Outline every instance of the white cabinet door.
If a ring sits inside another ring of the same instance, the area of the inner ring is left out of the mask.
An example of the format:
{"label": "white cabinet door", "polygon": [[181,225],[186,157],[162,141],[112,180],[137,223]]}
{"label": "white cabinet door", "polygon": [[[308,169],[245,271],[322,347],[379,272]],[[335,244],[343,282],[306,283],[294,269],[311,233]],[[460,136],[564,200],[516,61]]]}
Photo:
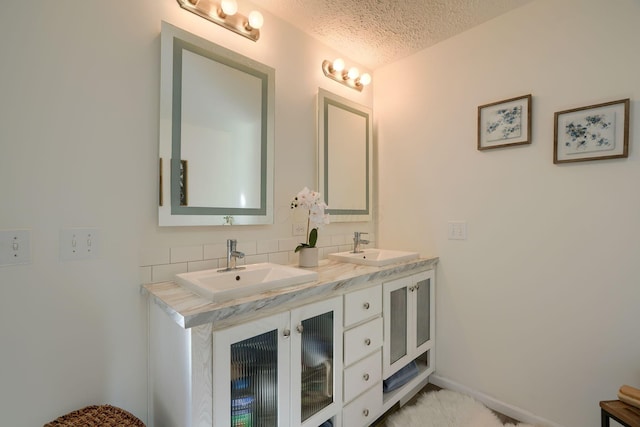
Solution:
{"label": "white cabinet door", "polygon": [[433,347],[435,332],[434,315],[435,311],[435,286],[433,269],[415,275],[383,283],[383,309],[385,342],[383,348],[383,377],[387,378],[409,363],[421,354]]}
{"label": "white cabinet door", "polygon": [[415,301],[413,324],[415,328],[410,340],[410,345],[416,357],[433,347],[435,332],[435,293],[434,272],[431,270],[414,276],[415,280],[412,293]]}
{"label": "white cabinet door", "polygon": [[316,427],[339,413],[342,400],[342,297],[336,297],[279,314],[213,332],[213,426],[220,427],[251,425],[265,427],[304,426]]}
{"label": "white cabinet door", "polygon": [[342,400],[342,331],[343,317],[341,296],[302,307],[291,311],[291,406],[292,412],[291,425],[296,426],[300,425],[312,427],[316,427],[339,413]]}
{"label": "white cabinet door", "polygon": [[242,425],[247,418],[254,420],[251,424],[266,427],[288,426],[290,422],[289,404],[290,398],[290,321],[289,312],[275,315],[222,330],[213,332],[213,425],[223,427]]}

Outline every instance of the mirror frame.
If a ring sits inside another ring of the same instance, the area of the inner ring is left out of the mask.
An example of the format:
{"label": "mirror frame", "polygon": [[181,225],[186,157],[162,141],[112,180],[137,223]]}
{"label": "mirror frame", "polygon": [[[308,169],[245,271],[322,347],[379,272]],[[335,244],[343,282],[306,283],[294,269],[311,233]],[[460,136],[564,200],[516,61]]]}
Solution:
{"label": "mirror frame", "polygon": [[[159,150],[160,162],[159,226],[240,225],[273,224],[274,145],[275,69],[267,66],[174,26],[163,21],[161,32],[161,68]],[[262,100],[260,198],[260,208],[181,206],[182,163],[180,157],[181,104],[179,99],[181,86],[182,71],[173,69],[181,64],[181,53],[183,49],[197,54],[262,80]]]}
{"label": "mirror frame", "polygon": [[[371,109],[323,89],[319,87],[318,94],[318,157],[319,189],[329,207],[326,212],[330,214],[332,222],[366,222],[372,220],[373,187],[373,172],[372,113]],[[365,195],[365,206],[361,209],[353,209],[332,205],[331,198],[332,190],[330,186],[329,173],[330,156],[329,149],[330,121],[328,115],[329,106],[333,106],[362,117],[365,119],[365,145],[364,149],[365,153],[364,163],[365,169],[365,187],[361,189]]]}

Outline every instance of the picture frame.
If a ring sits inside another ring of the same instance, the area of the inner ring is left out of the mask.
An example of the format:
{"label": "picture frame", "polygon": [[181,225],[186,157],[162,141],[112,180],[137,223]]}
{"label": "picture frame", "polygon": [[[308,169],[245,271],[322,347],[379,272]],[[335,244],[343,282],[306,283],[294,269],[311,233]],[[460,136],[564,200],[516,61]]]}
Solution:
{"label": "picture frame", "polygon": [[630,98],[608,102],[556,112],[554,116],[554,164],[578,162],[628,157],[629,133],[629,114]]}
{"label": "picture frame", "polygon": [[477,149],[481,151],[485,150],[529,144],[531,143],[531,122],[532,116],[531,112],[532,94],[521,96],[487,104],[478,107],[478,134]]}

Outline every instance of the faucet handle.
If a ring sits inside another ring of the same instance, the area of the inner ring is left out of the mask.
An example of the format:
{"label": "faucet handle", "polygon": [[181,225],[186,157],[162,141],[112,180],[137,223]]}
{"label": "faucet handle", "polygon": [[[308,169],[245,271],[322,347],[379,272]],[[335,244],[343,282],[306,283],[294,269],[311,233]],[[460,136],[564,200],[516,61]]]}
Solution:
{"label": "faucet handle", "polygon": [[359,239],[361,235],[366,235],[370,233],[366,232],[361,232],[358,231],[354,232],[354,237],[355,239]]}

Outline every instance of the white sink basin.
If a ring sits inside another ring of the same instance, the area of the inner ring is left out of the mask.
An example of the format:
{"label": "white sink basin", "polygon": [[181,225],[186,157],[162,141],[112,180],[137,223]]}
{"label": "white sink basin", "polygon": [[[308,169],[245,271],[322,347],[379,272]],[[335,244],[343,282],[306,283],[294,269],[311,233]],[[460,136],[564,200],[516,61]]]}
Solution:
{"label": "white sink basin", "polygon": [[382,266],[418,258],[419,254],[415,252],[411,252],[370,248],[368,248],[359,253],[347,252],[334,253],[328,255],[329,258],[337,261],[372,266]]}
{"label": "white sink basin", "polygon": [[267,291],[317,280],[318,276],[317,272],[300,269],[293,267],[270,263],[247,264],[243,269],[228,271],[220,271],[216,269],[197,271],[186,273],[176,274],[176,280],[181,285],[203,297],[210,299],[215,302],[222,302]]}

